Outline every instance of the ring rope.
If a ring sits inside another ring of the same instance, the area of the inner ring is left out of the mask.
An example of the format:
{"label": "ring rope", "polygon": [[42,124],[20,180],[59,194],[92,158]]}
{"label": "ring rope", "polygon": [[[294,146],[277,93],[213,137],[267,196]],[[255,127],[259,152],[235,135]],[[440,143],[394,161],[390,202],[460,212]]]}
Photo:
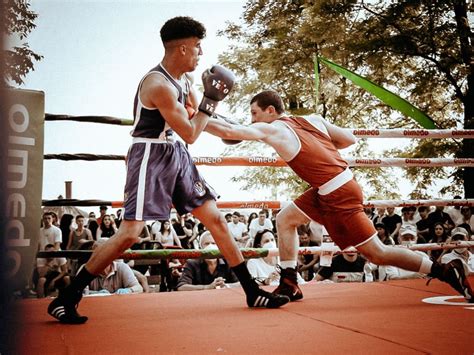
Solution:
{"label": "ring rope", "polygon": [[[394,207],[427,206],[453,206],[457,207],[466,206],[474,207],[474,199],[447,199],[443,200],[439,199],[429,199],[425,200],[371,200],[363,202],[363,207],[371,208],[374,207]],[[290,203],[289,201],[217,201],[217,207],[221,209],[227,209],[231,208],[242,209],[279,209],[284,207]],[[45,207],[69,206],[86,207],[105,205],[115,208],[119,208],[123,207],[123,201],[115,201],[99,200],[95,199],[91,200],[65,199],[56,199],[54,200],[43,200],[41,204]]]}
{"label": "ring rope", "polygon": [[[461,167],[474,167],[474,158],[345,158],[350,167],[442,167],[446,166]],[[215,166],[239,166],[254,167],[258,166],[277,167],[287,167],[286,162],[280,158],[256,156],[257,157],[193,157],[193,160],[196,165]],[[125,156],[121,155],[101,155],[82,153],[75,154],[44,154],[44,160],[61,160],[65,161],[84,160],[88,161],[111,160],[115,161],[120,160],[125,160]]]}
{"label": "ring rope", "polygon": [[[130,250],[121,254],[118,258],[129,260],[152,259],[197,259],[195,258],[208,259],[219,258],[223,257],[219,250],[189,249],[160,249],[156,250],[152,249],[150,250]],[[460,248],[467,248],[474,247],[474,241],[457,241],[455,242],[418,244],[407,246],[400,245],[390,246],[396,248],[407,248],[411,250],[421,251],[442,250],[450,250]],[[300,247],[298,250],[298,255],[308,255],[312,254],[319,255],[324,252],[330,252],[336,254],[350,253],[355,251],[345,250],[341,252],[341,249],[331,243],[331,245],[316,247]],[[91,254],[92,251],[77,250],[71,251],[41,251],[37,253],[37,257],[41,258],[56,257],[61,257],[76,258]],[[258,258],[270,256],[274,257],[279,255],[279,248],[268,249],[260,248],[239,248],[245,258]]]}
{"label": "ring rope", "polygon": [[[440,139],[444,138],[465,139],[474,139],[474,129],[408,129],[362,129],[348,128],[356,137],[363,138],[403,138],[418,139],[433,138]],[[76,116],[61,114],[55,114],[45,113],[45,121],[72,121],[92,123],[99,123],[116,125],[129,126],[133,126],[133,120],[108,116]]]}

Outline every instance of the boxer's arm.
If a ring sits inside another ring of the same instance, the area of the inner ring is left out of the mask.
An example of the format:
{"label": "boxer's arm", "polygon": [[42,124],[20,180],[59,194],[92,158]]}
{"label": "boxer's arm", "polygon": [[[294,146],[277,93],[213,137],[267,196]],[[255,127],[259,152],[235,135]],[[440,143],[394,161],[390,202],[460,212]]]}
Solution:
{"label": "boxer's arm", "polygon": [[188,112],[182,104],[178,102],[176,90],[169,84],[162,81],[155,75],[150,75],[143,84],[142,89],[142,100],[146,106],[151,106],[158,109],[168,124],[186,143],[190,144],[194,143],[207,124],[209,116],[201,112],[197,112],[190,121]]}
{"label": "boxer's arm", "polygon": [[356,138],[350,130],[339,127],[329,122],[322,118],[321,119],[327,130],[334,144],[337,149],[342,149],[356,143]]}
{"label": "boxer's arm", "polygon": [[276,134],[277,129],[271,125],[266,123],[255,123],[249,126],[245,126],[236,124],[231,124],[226,122],[222,120],[214,119],[210,119],[205,129],[209,133],[219,137],[223,139],[234,140],[263,140],[273,134]]}
{"label": "boxer's arm", "polygon": [[198,109],[199,102],[197,94],[195,89],[194,89],[191,85],[189,94],[187,98],[186,105],[188,105],[192,107],[193,109],[197,111]]}

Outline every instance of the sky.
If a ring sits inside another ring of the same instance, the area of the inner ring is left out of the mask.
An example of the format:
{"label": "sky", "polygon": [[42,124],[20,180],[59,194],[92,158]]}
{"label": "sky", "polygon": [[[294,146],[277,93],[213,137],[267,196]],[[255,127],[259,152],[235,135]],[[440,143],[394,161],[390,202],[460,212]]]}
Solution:
{"label": "sky", "polygon": [[[35,64],[35,70],[29,73],[22,88],[45,91],[45,112],[50,113],[76,115],[103,115],[132,119],[133,100],[138,83],[144,74],[161,60],[164,53],[158,31],[166,20],[175,16],[191,16],[206,25],[207,35],[203,42],[203,55],[195,74],[198,79],[201,73],[217,61],[218,55],[224,51],[228,43],[224,37],[217,37],[217,31],[225,28],[226,21],[238,21],[245,1],[193,1],[187,2],[141,1],[32,1],[32,8],[38,15],[35,28],[27,40],[31,48],[45,57]],[[64,195],[64,181],[73,181],[73,198],[86,199],[122,200],[125,177],[125,162],[86,162],[76,161],[70,162],[45,160],[44,164],[43,199],[54,199],[60,194]],[[116,126],[65,121],[67,122],[45,122],[45,154],[64,153],[126,154],[130,143],[130,126]],[[218,192],[225,191],[225,200],[254,200],[255,195],[240,190],[237,186],[228,187],[228,181],[240,168],[199,167],[202,175]],[[192,156],[210,156],[219,155],[225,147],[217,138],[204,133],[196,144],[189,147]],[[220,104],[219,111],[226,114],[227,108]]]}
{"label": "sky", "polygon": [[[77,115],[104,115],[131,119],[133,100],[138,83],[144,74],[161,60],[164,53],[158,31],[166,20],[175,16],[191,16],[205,24],[208,34],[203,43],[203,55],[195,74],[196,79],[206,69],[217,62],[218,55],[227,50],[229,44],[226,38],[217,36],[217,31],[224,29],[228,21],[239,22],[246,1],[110,1],[32,0],[32,10],[39,14],[35,22],[37,26],[28,37],[27,41],[31,49],[45,57],[35,64],[35,70],[29,73],[22,88],[45,91],[45,113]],[[94,162],[45,160],[44,164],[43,199],[53,199],[65,194],[64,181],[73,181],[72,198],[83,199],[123,200],[123,188],[125,180],[125,165],[123,161],[106,161]],[[64,122],[45,122],[45,154],[64,153],[126,154],[130,143],[130,126],[117,126],[66,121]],[[209,184],[215,188],[223,200],[254,200],[271,199],[270,190],[254,191],[244,191],[229,179],[244,169],[240,167],[207,167],[200,166],[199,170]],[[226,147],[216,138],[204,132],[196,143],[189,148],[192,156],[218,156]],[[217,110],[223,114],[228,114],[228,108],[222,103]],[[401,188],[406,196],[409,189]]]}

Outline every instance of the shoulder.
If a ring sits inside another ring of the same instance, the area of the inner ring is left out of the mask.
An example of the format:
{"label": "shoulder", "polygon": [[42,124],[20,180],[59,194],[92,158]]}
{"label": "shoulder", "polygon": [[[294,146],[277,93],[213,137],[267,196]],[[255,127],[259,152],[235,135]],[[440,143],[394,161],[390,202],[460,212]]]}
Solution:
{"label": "shoulder", "polygon": [[170,95],[173,97],[177,96],[177,90],[162,74],[158,73],[151,73],[144,79],[141,90],[142,94],[156,94],[163,95],[165,94]]}
{"label": "shoulder", "polygon": [[124,273],[128,273],[133,272],[130,266],[127,264],[123,262],[119,262],[115,261],[114,260],[115,268],[118,272]]}

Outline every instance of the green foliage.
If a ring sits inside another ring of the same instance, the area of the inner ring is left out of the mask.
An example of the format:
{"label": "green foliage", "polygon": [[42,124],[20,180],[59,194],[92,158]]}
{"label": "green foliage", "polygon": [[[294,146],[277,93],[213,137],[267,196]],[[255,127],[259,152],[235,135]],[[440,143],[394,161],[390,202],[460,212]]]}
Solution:
{"label": "green foliage", "polygon": [[[30,5],[28,1],[22,0],[12,0],[6,2],[6,13],[4,16],[4,34],[11,37],[16,37],[20,40],[24,40],[35,27],[34,21],[37,17],[37,14],[30,10]],[[23,80],[29,71],[34,70],[34,65],[33,61],[39,61],[44,57],[36,53],[29,48],[28,43],[25,42],[18,46],[13,46],[12,48],[4,50],[6,68],[3,80],[5,84],[12,81],[20,85],[23,84]]]}
{"label": "green foliage", "polygon": [[[440,128],[473,127],[472,115],[464,113],[473,89],[469,87],[467,78],[472,78],[472,69],[469,65],[474,59],[465,55],[473,52],[465,49],[465,32],[471,33],[468,26],[461,31],[459,23],[469,22],[463,13],[467,7],[466,2],[457,0],[439,1],[368,2],[358,1],[267,0],[263,1],[248,1],[242,16],[243,25],[229,24],[221,34],[226,36],[233,42],[228,51],[220,56],[220,61],[234,71],[239,78],[237,87],[230,98],[231,107],[240,108],[247,106],[251,96],[263,89],[274,89],[282,95],[288,111],[294,114],[317,112],[333,123],[354,128],[418,128],[416,122],[395,112],[372,96],[332,71],[320,66],[320,86],[317,108],[314,96],[314,55],[321,55],[397,94],[428,114]],[[412,168],[405,170],[405,175],[415,186],[412,196],[430,196],[436,188],[436,179],[450,179],[452,185],[433,194],[459,191],[463,182],[461,173],[448,168],[424,169]],[[472,153],[462,151],[463,147],[454,141],[417,140],[405,151],[384,151],[383,156],[441,157],[458,156],[469,157]],[[366,192],[372,197],[396,197],[398,180],[390,169],[354,169],[358,178],[371,186]],[[283,180],[283,173],[275,172],[275,179],[271,179],[272,169],[264,173],[251,175],[255,179],[262,179],[262,186]],[[254,181],[246,185],[251,188],[258,186],[258,181]],[[247,146],[233,148],[244,153]],[[367,146],[359,151],[368,155]]]}

